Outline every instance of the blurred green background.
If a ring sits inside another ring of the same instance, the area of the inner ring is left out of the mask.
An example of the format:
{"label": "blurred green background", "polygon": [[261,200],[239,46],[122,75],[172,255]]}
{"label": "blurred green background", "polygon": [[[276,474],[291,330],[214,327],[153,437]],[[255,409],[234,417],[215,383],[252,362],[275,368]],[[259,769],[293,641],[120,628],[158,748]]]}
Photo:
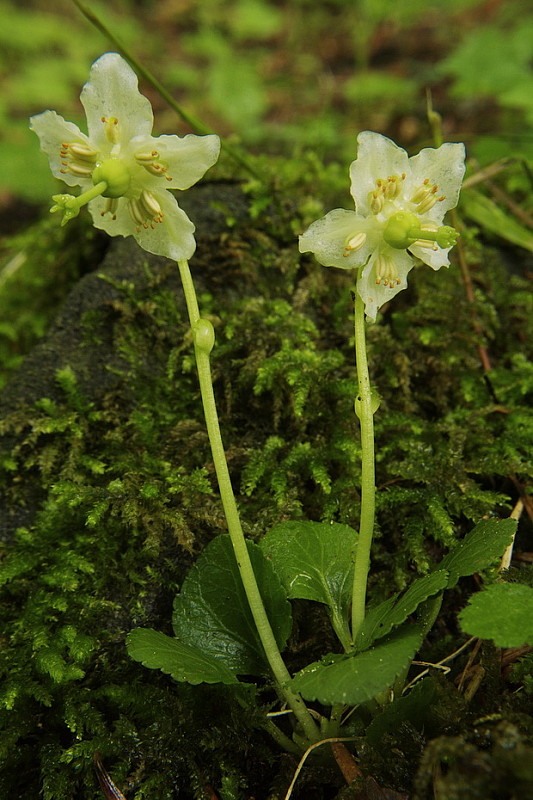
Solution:
{"label": "blurred green background", "polygon": [[[533,37],[533,13],[519,0],[367,0],[198,0],[109,0],[105,3],[88,0],[87,4],[129,49],[166,85],[181,104],[222,136],[236,138],[251,152],[296,155],[303,149],[314,149],[320,158],[348,163],[353,159],[356,132],[369,128],[389,135],[408,149],[431,143],[426,118],[426,90],[431,89],[434,107],[443,115],[445,140],[466,141],[469,153],[482,166],[504,156],[532,157],[533,81],[530,62]],[[78,97],[93,59],[113,48],[69,0],[38,0],[27,2],[0,0],[0,210],[11,210],[16,198],[44,203],[56,187],[35,136],[28,129],[28,116],[50,108],[85,127]],[[140,86],[151,99],[156,113],[156,133],[186,132],[185,126],[149,86]]]}

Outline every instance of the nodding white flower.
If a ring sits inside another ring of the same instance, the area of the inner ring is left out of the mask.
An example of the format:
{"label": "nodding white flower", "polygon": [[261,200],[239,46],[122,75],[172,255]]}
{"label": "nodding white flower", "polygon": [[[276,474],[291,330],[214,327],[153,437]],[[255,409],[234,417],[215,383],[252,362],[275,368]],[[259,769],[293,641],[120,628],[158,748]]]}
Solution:
{"label": "nodding white flower", "polygon": [[198,136],[190,134],[182,138],[176,135],[163,135],[157,138],[152,137],[153,115],[150,101],[139,92],[137,76],[124,59],[116,53],[106,53],[93,63],[88,81],[82,89],[81,98],[87,117],[88,136],[52,110],[31,117],[31,128],[40,138],[41,148],[48,156],[52,173],[70,186],[80,186],[83,192],[77,197],[66,194],[55,195],[52,211],[63,210],[62,225],[78,214],[81,207],[88,203],[95,226],[112,235],[133,236],[146,251],[178,260],[190,258],[195,251],[194,226],[168,189],[185,190],[198,181],[217,160],[220,148],[219,138],[215,135]]}
{"label": "nodding white flower", "polygon": [[358,134],[358,157],[350,166],[351,193],[355,201],[356,211],[335,209],[309,227],[299,240],[300,252],[313,252],[320,264],[347,269],[362,267],[356,288],[364,302],[366,315],[374,321],[379,307],[407,286],[407,274],[414,265],[416,257],[436,270],[449,264],[448,254],[458,235],[454,228],[441,225],[445,213],[457,204],[465,168],[465,149],[463,144],[444,144],[438,148],[426,148],[410,159],[405,151],[385,136],[369,131]]}

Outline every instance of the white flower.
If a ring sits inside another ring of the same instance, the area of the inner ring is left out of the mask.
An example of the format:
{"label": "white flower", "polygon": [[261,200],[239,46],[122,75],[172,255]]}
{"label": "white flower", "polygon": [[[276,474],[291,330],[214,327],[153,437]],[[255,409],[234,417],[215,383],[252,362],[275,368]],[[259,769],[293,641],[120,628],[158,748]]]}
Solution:
{"label": "white flower", "polygon": [[358,134],[358,158],[350,165],[351,193],[355,201],[356,211],[336,209],[311,225],[300,238],[300,252],[313,252],[320,264],[347,269],[363,267],[357,283],[357,291],[365,303],[365,313],[374,321],[379,307],[407,286],[407,274],[415,263],[415,256],[436,270],[449,264],[448,253],[458,237],[453,228],[441,225],[445,212],[456,206],[465,168],[465,150],[462,144],[444,144],[437,149],[427,148],[410,159],[405,151],[388,138],[368,130]]}
{"label": "white flower", "polygon": [[178,260],[190,258],[195,251],[194,226],[168,189],[185,190],[198,181],[217,160],[221,143],[216,135],[198,136],[191,134],[181,138],[176,135],[152,137],[153,115],[149,100],[138,92],[138,80],[132,69],[118,53],[106,53],[92,64],[89,79],[81,93],[81,100],[87,116],[88,136],[53,111],[46,111],[31,118],[31,128],[40,137],[41,147],[48,157],[53,174],[71,186],[81,186],[82,194],[77,197],[70,195],[55,195],[52,210],[64,210],[63,224],[79,213],[80,207],[88,203],[95,225],[111,235],[133,236],[146,251]]}

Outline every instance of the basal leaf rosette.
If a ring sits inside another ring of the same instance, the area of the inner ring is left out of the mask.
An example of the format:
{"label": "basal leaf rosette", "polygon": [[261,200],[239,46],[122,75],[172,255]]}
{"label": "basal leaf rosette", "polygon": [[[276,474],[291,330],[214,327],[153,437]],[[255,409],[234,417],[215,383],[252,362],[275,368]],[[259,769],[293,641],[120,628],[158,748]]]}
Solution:
{"label": "basal leaf rosette", "polygon": [[89,78],[81,93],[81,101],[86,113],[88,134],[83,133],[77,126],[50,110],[32,117],[30,126],[39,136],[41,147],[48,157],[52,173],[70,186],[80,186],[82,191],[80,195],[61,194],[53,197],[55,203],[51,210],[63,212],[62,224],[76,216],[83,205],[88,204],[95,226],[112,235],[133,236],[146,251],[178,260],[189,259],[195,251],[194,226],[168,189],[184,190],[195,184],[217,160],[220,148],[219,138],[215,135],[198,136],[191,134],[181,137],[174,135],[152,136],[153,114],[150,101],[139,92],[137,76],[122,57],[116,53],[106,53],[92,65]]}
{"label": "basal leaf rosette", "polygon": [[405,151],[385,136],[365,130],[358,137],[358,158],[350,165],[351,193],[355,203],[355,211],[336,209],[311,225],[300,237],[300,252],[313,252],[318,261],[325,266],[360,270],[356,288],[364,302],[366,315],[374,321],[380,307],[407,286],[407,276],[418,258],[435,270],[449,265],[448,253],[459,235],[453,228],[442,225],[445,212],[456,206],[465,170],[465,145],[446,143],[437,148],[426,148],[410,159]]}

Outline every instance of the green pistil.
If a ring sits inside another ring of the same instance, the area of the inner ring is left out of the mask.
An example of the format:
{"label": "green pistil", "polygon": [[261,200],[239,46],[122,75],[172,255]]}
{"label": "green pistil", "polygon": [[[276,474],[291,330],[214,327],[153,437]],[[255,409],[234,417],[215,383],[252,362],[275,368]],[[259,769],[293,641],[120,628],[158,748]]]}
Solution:
{"label": "green pistil", "polygon": [[106,181],[101,181],[90,189],[76,197],[68,194],[60,194],[52,197],[55,203],[50,210],[53,213],[59,210],[63,210],[63,218],[61,222],[62,226],[78,215],[81,208],[95,198],[105,193],[107,189],[108,185]]}
{"label": "green pistil", "polygon": [[383,233],[383,238],[392,248],[403,250],[414,244],[429,247],[436,245],[441,248],[446,249],[453,246],[456,242],[459,234],[453,227],[441,226],[436,229],[428,229],[420,225],[419,218],[414,214],[407,212],[399,212],[389,217]]}

